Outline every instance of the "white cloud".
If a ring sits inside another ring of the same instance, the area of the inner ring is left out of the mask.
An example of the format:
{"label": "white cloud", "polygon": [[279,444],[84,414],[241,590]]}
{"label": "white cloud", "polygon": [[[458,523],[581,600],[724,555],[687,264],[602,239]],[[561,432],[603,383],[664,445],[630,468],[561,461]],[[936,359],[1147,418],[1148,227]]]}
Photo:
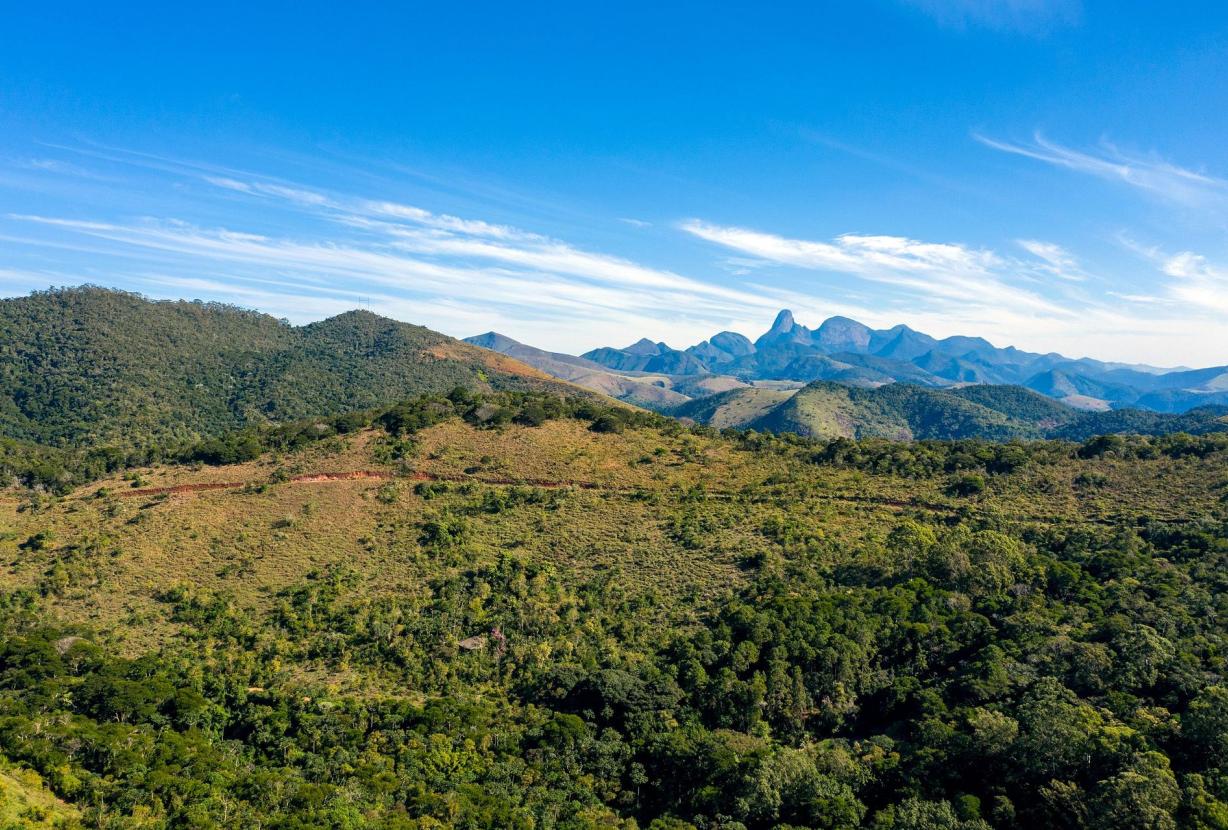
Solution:
{"label": "white cloud", "polygon": [[[1172,278],[1168,286],[1170,295],[1179,300],[1192,305],[1214,310],[1228,316],[1228,267],[1213,265],[1203,256],[1187,251],[1171,257],[1162,263],[1162,272]],[[1228,341],[1228,322],[1221,330],[1221,337]]]}
{"label": "white cloud", "polygon": [[[1019,244],[1041,262],[1015,259],[987,250],[949,243],[929,243],[903,237],[846,235],[823,241],[793,239],[768,233],[689,220],[682,225],[684,231],[762,262],[824,274],[824,287],[814,293],[828,297],[862,281],[879,285],[873,304],[848,312],[825,302],[815,309],[813,296],[798,297],[797,306],[809,301],[816,314],[799,319],[819,321],[825,314],[846,314],[872,326],[885,327],[904,321],[915,328],[940,337],[956,334],[980,335],[999,345],[1014,345],[1029,350],[1155,364],[1228,362],[1228,340],[1220,311],[1228,295],[1228,272],[1198,259],[1179,259],[1168,267],[1188,281],[1171,289],[1166,303],[1145,305],[1143,295],[1089,297],[1075,278],[1084,275],[1074,256],[1054,243],[1022,239]],[[1063,280],[1037,279],[1039,275],[1061,273]]]}
{"label": "white cloud", "polygon": [[385,201],[364,201],[361,206],[370,214],[381,215],[441,230],[471,235],[508,239],[541,239],[541,237],[506,226],[488,223],[480,220],[468,220],[444,214],[435,214],[421,208]]}
{"label": "white cloud", "polygon": [[[356,306],[360,297],[372,297],[381,313],[407,312],[407,318],[462,336],[497,326],[519,330],[535,343],[583,351],[603,342],[595,339],[604,331],[613,343],[670,328],[670,337],[683,346],[697,341],[724,327],[753,328],[786,302],[779,292],[733,290],[612,256],[590,252],[544,236],[475,220],[461,219],[406,206],[334,197],[305,201],[297,193],[232,180],[221,185],[232,191],[314,207],[319,217],[336,222],[336,237],[302,240],[224,228],[205,228],[174,220],[108,222],[47,216],[10,215],[11,219],[95,240],[96,255],[143,259],[154,267],[165,285],[186,291],[209,287],[215,298],[227,296],[214,285],[199,282],[201,272],[224,269],[234,298],[297,319],[322,310]],[[375,219],[349,212],[351,207],[382,216]]]}
{"label": "white cloud", "polygon": [[1033,159],[1110,181],[1123,183],[1176,203],[1198,206],[1221,201],[1228,195],[1228,180],[1178,166],[1156,156],[1146,157],[1126,152],[1107,142],[1102,142],[1098,153],[1082,152],[1050,141],[1038,132],[1029,145],[1002,141],[977,134],[973,136],[977,141],[996,150]]}
{"label": "white cloud", "polygon": [[951,243],[934,243],[894,236],[841,235],[829,241],[801,240],[743,228],[719,226],[696,220],[688,220],[681,225],[682,229],[702,239],[768,262],[838,275],[852,275],[862,279],[892,286],[918,296],[951,304],[982,306],[990,302],[1059,315],[1065,311],[1042,296],[1007,283],[998,275],[1004,261],[994,252]]}
{"label": "white cloud", "polygon": [[1018,239],[1017,244],[1042,262],[1041,269],[1047,273],[1065,280],[1076,282],[1081,282],[1087,279],[1074,256],[1061,246],[1055,243],[1038,240]]}
{"label": "white cloud", "polygon": [[[199,182],[202,177],[225,194],[226,227],[190,223],[166,214],[145,219],[117,218],[104,210],[7,216],[24,229],[20,236],[0,235],[23,257],[0,264],[39,263],[63,269],[67,252],[87,269],[64,278],[48,276],[41,285],[91,281],[139,289],[153,296],[193,295],[238,302],[304,322],[370,303],[371,310],[461,336],[493,328],[541,347],[574,352],[649,336],[683,347],[726,328],[756,337],[779,308],[789,307],[810,326],[838,313],[880,328],[903,322],[935,335],[971,334],[1029,349],[1155,363],[1195,363],[1218,342],[1228,362],[1223,330],[1224,269],[1192,254],[1168,256],[1153,250],[1157,264],[1168,262],[1166,291],[1119,289],[1121,294],[1090,299],[1081,292],[1104,281],[1086,277],[1074,255],[1052,242],[1023,238],[1018,257],[971,245],[880,234],[846,234],[813,241],[692,219],[681,226],[689,236],[720,246],[720,280],[709,280],[583,247],[505,223],[441,212],[391,199],[372,199],[229,170],[182,167],[159,160],[158,175]],[[39,268],[0,274],[16,288],[40,287]]]}
{"label": "white cloud", "polygon": [[508,266],[634,287],[677,291],[751,306],[772,305],[765,297],[722,288],[670,272],[643,266],[619,257],[583,251],[558,240],[505,225],[435,213],[419,207],[388,201],[336,198],[284,186],[209,177],[210,183],[247,193],[276,196],[295,202],[328,209],[320,214],[336,222],[384,234],[390,250],[441,257],[492,260]]}
{"label": "white cloud", "polygon": [[253,194],[279,198],[305,206],[318,207],[331,205],[331,201],[324,195],[313,191],[267,182],[247,182],[221,176],[204,176],[204,181],[219,187],[247,194]]}

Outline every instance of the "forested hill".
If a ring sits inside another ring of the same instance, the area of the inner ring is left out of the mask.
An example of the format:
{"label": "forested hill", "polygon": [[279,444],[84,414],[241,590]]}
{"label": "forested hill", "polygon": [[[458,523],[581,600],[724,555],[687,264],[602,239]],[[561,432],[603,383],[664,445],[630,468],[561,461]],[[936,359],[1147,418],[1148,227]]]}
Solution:
{"label": "forested hill", "polygon": [[994,440],[1042,437],[1048,428],[1074,419],[1078,414],[1075,410],[1019,387],[979,387],[973,394],[962,390],[940,390],[905,384],[891,384],[873,389],[863,389],[827,382],[817,382],[806,387],[750,424],[754,428],[822,437],[882,437],[898,439],[943,439],[982,438]]}
{"label": "forested hill", "polygon": [[300,328],[266,315],[230,306],[195,302],[152,302],[136,295],[91,287],[47,291],[0,301],[0,436],[45,444],[138,446],[198,440],[256,423],[329,415],[381,406],[421,393],[443,393],[457,386],[479,389],[555,389],[575,394],[578,390],[510,358],[479,349],[430,330],[357,310]]}
{"label": "forested hill", "polygon": [[721,428],[738,428],[823,438],[869,438],[949,440],[971,438],[998,440],[1057,438],[1080,441],[1099,434],[1129,433],[1159,435],[1183,432],[1198,434],[1228,430],[1228,407],[1206,406],[1179,415],[1128,409],[1094,412],[1081,411],[1025,388],[1012,385],[973,385],[952,389],[938,389],[897,382],[873,388],[862,388],[821,380],[794,393],[751,387],[735,389],[687,402],[665,411],[674,416]]}
{"label": "forested hill", "polygon": [[131,471],[56,496],[29,490],[0,491],[0,814],[24,827],[169,828],[563,830],[1032,830],[1211,830],[1228,819],[1228,436],[1107,437],[1076,443],[829,441],[688,427],[649,413],[535,394],[457,393],[407,402],[339,431],[282,432],[242,463],[217,466],[224,454]]}

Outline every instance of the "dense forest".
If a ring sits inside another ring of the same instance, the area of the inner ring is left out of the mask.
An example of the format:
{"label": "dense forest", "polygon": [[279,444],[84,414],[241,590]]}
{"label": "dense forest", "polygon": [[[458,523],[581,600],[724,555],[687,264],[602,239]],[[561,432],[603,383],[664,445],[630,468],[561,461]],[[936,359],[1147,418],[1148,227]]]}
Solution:
{"label": "dense forest", "polygon": [[510,359],[421,327],[397,322],[365,311],[354,311],[299,328],[261,313],[215,303],[150,301],[134,294],[87,286],[40,292],[0,303],[0,437],[64,448],[156,448],[220,437],[237,429],[387,406],[418,393],[446,393],[457,385],[486,390],[553,390],[575,394],[580,391]]}
{"label": "dense forest", "polygon": [[480,393],[459,389],[344,418],[234,432],[157,466],[97,471],[100,482],[57,492],[38,485],[10,490],[0,503],[0,615],[0,814],[15,826],[333,828],[1022,828],[1228,828],[1228,691],[1224,605],[1228,559],[1228,435],[1104,436],[1077,442],[826,440],[685,426],[660,416],[543,393]]}

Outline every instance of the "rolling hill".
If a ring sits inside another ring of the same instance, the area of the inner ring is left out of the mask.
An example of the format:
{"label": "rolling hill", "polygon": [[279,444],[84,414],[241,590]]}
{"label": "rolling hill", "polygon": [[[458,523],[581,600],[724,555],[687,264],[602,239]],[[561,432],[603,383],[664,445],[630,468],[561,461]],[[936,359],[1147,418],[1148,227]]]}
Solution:
{"label": "rolling hill", "polygon": [[728,428],[745,428],[754,423],[792,397],[794,392],[751,387],[733,389],[703,397],[666,410],[666,414],[721,429]]}
{"label": "rolling hill", "polygon": [[1182,432],[1198,434],[1228,430],[1228,407],[1206,406],[1180,414],[1128,409],[1094,412],[1079,410],[1020,386],[973,385],[950,389],[937,389],[898,383],[871,388],[855,387],[829,381],[818,381],[795,393],[746,388],[702,398],[665,410],[666,414],[719,428],[749,429],[822,438],[887,438],[896,440],[977,438],[996,441],[1051,438],[1084,440],[1095,435],[1122,433],[1161,435]]}
{"label": "rolling hill", "polygon": [[228,306],[195,302],[152,302],[139,296],[92,287],[46,291],[0,303],[0,436],[52,445],[92,445],[107,443],[123,446],[194,441],[248,425],[328,415],[378,407],[423,392],[444,393],[458,385],[478,389],[551,389],[574,395],[576,388],[514,359],[466,344],[425,328],[392,321],[364,311],[354,311],[300,328],[259,313]]}
{"label": "rolling hill", "polygon": [[[732,374],[658,374],[641,369],[616,371],[592,360],[538,350],[492,332],[466,342],[358,310],[298,328],[266,315],[227,306],[189,302],[152,302],[133,295],[84,286],[0,301],[0,426],[0,460],[24,480],[54,481],[57,469],[94,469],[115,463],[49,456],[41,468],[39,445],[82,454],[106,445],[124,450],[182,448],[238,430],[379,408],[412,394],[445,393],[458,386],[475,390],[548,391],[570,396],[583,388],[597,395],[711,425],[823,436],[917,438],[1082,438],[1101,432],[1205,432],[1224,428],[1216,409],[1203,406],[1189,414],[1136,415],[1130,410],[1084,414],[1023,388],[989,384],[941,385],[912,362],[848,351],[822,355],[801,342],[807,340],[842,349],[885,342],[898,351],[907,332],[867,334],[847,320],[814,334],[784,317],[757,345],[731,335],[715,337],[708,345],[731,356],[729,367],[756,356],[772,379],[748,380]],[[1218,399],[1221,376],[1213,369],[1170,376],[1167,389],[1147,394]],[[796,382],[776,377],[826,375],[791,397]],[[640,357],[661,357],[663,344],[640,343],[633,352]],[[1139,373],[1119,368],[1111,381],[1119,384]],[[1070,391],[1103,393],[1105,387],[1082,385]],[[1190,393],[1191,383],[1207,391]]]}
{"label": "rolling hill", "polygon": [[[995,440],[1042,437],[1059,415],[1045,405],[1053,403],[1038,395],[1016,387],[996,388],[998,395],[982,394],[978,402],[953,391],[937,390],[903,384],[892,384],[872,389],[864,389],[828,382],[818,382],[804,388],[779,405],[747,424],[749,428],[819,437],[879,437],[900,440],[981,438]],[[1076,416],[1074,410],[1064,407],[1064,421]]]}

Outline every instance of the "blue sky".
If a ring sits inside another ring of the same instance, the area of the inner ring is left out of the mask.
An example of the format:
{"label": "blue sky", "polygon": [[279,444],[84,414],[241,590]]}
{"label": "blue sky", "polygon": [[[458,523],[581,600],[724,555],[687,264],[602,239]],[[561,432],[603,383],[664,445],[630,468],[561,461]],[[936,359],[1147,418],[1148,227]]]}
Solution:
{"label": "blue sky", "polygon": [[786,306],[805,324],[842,313],[879,327],[903,322],[936,335],[977,334],[1002,345],[1164,365],[1228,363],[1228,9],[1215,4],[1023,0],[862,0],[845,3],[414,4],[402,3],[25,4],[7,10],[0,32],[0,294],[89,282],[163,296],[230,301],[303,322],[361,306],[462,337],[492,328],[542,347],[573,351],[649,337],[683,347],[727,327],[755,336]]}

